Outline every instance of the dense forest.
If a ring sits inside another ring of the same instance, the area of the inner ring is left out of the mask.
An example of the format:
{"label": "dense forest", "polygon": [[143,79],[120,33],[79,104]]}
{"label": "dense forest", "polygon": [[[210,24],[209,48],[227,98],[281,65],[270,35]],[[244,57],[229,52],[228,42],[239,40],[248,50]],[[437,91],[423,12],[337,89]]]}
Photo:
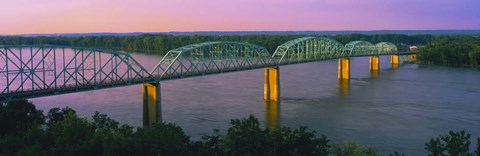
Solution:
{"label": "dense forest", "polygon": [[439,36],[434,39],[431,44],[426,45],[421,47],[418,55],[418,59],[423,63],[435,64],[448,65],[458,66],[475,67],[480,67],[480,37],[468,36]]}
{"label": "dense forest", "polygon": [[[188,35],[182,36],[159,34],[154,35],[146,34],[135,36],[91,36],[69,37],[64,36],[50,37],[44,37],[0,36],[0,45],[40,45],[44,44],[85,47],[93,47],[97,48],[119,50],[132,52],[164,54],[170,50],[190,44],[212,41],[232,41],[252,43],[258,45],[266,47],[269,52],[273,53],[279,45],[293,39],[308,36],[306,35],[227,35],[223,36],[219,35]],[[410,45],[414,45],[421,46],[418,55],[419,61],[423,63],[449,65],[475,67],[480,67],[480,37],[476,36],[461,35],[457,36],[410,35],[396,34],[375,34],[371,35],[359,34],[350,34],[348,35],[328,35],[323,37],[332,38],[344,44],[357,40],[368,41],[372,43],[384,42],[391,42],[398,46],[399,51],[407,51]]]}
{"label": "dense forest", "polygon": [[[190,44],[212,41],[234,41],[251,43],[266,47],[271,54],[275,51],[276,47],[290,40],[307,36],[305,35],[247,35],[211,36],[201,36],[197,35],[187,36],[161,35],[155,35],[143,34],[145,35],[133,36],[95,36],[73,37],[64,37],[60,36],[56,37],[32,37],[6,36],[0,37],[0,45],[23,45],[46,44],[71,46],[90,47],[128,51],[132,52],[155,53],[163,54],[172,49],[184,46]],[[367,35],[359,34],[352,34],[348,35],[334,35],[322,36],[335,39],[344,44],[345,44],[351,41],[359,40],[368,41],[372,43],[384,42],[391,42],[397,45],[401,51],[406,50],[409,45],[422,45],[430,43],[433,38],[433,35],[416,35],[386,34]]]}
{"label": "dense forest", "polygon": [[[247,118],[230,120],[231,127],[225,132],[214,130],[212,135],[204,135],[200,141],[192,141],[183,131],[181,127],[171,123],[161,123],[148,127],[135,128],[127,125],[121,125],[107,116],[96,112],[91,119],[79,117],[73,109],[67,108],[52,108],[45,116],[42,111],[37,110],[33,104],[25,100],[0,104],[0,146],[0,155],[210,155],[216,156],[229,155],[330,155],[346,156],[359,155],[372,156],[377,154],[374,148],[365,146],[354,142],[347,142],[343,144],[334,143],[324,135],[317,137],[314,131],[310,131],[307,127],[292,128],[284,127],[273,129],[261,128],[258,120],[252,116]],[[474,151],[470,150],[470,135],[464,131],[456,132],[451,131],[447,134],[432,138],[424,145],[429,154],[434,156],[447,155],[473,155],[480,156],[480,138],[477,139],[477,144]],[[394,151],[391,155],[397,156],[404,155]]]}

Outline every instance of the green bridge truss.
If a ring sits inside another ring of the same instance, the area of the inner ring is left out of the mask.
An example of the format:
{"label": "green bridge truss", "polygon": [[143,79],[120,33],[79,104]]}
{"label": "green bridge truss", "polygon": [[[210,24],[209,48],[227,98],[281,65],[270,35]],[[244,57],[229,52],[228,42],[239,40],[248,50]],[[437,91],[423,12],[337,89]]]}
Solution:
{"label": "green bridge truss", "polygon": [[180,78],[219,73],[243,70],[246,70],[266,67],[270,65],[270,55],[266,48],[258,46],[253,44],[237,42],[206,42],[202,43],[189,45],[168,51],[168,52],[152,71],[151,74],[159,80]]}
{"label": "green bridge truss", "polygon": [[342,52],[344,47],[341,43],[335,40],[327,38],[319,37],[305,37],[303,38],[295,39],[287,42],[277,47],[277,48],[272,57],[275,62],[279,65],[300,63],[316,61],[336,58],[345,57]]}
{"label": "green bridge truss", "polygon": [[411,53],[398,53],[395,45],[388,42],[382,42],[375,45],[365,41],[354,41],[344,45],[335,40],[322,37],[304,37],[287,42],[279,46],[273,54],[269,53],[266,48],[252,44],[239,42],[207,42],[189,45],[168,51],[168,52],[153,69],[149,71],[127,53],[109,50],[75,47],[47,45],[35,46],[0,46],[0,103],[11,100],[22,98],[29,98],[116,87],[145,83],[159,83],[160,81],[190,77],[262,68],[340,58],[378,55],[407,54]]}
{"label": "green bridge truss", "polygon": [[369,42],[363,41],[353,41],[344,45],[337,41],[332,39],[321,37],[305,37],[289,41],[277,47],[276,51],[273,55],[273,60],[279,65],[292,64],[310,62],[348,57],[360,57],[364,56],[387,55],[398,54],[397,48],[395,45],[389,42],[382,42],[375,45]]}
{"label": "green bridge truss", "polygon": [[0,46],[0,101],[7,101],[13,99],[31,97],[36,97],[90,90],[122,86],[152,81],[153,79],[148,71],[146,70],[127,53],[89,48],[44,45],[42,46]]}

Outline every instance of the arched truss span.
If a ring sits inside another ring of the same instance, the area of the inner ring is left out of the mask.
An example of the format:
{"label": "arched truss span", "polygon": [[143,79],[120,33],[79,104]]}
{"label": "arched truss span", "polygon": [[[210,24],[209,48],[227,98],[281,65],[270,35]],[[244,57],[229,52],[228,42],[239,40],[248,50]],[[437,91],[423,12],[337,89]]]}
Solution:
{"label": "arched truss span", "polygon": [[4,100],[13,99],[17,97],[35,97],[72,92],[127,85],[143,82],[149,82],[153,80],[149,72],[145,69],[135,60],[130,55],[126,53],[116,51],[77,47],[45,45],[35,45],[33,46],[0,46],[0,86],[0,101]]}
{"label": "arched truss span", "polygon": [[377,43],[375,46],[379,54],[389,54],[393,53],[398,52],[398,50],[397,48],[393,43],[389,42],[380,42],[381,43]]}
{"label": "arched truss span", "polygon": [[365,41],[353,41],[346,44],[343,50],[343,56],[346,57],[360,56],[377,55],[378,53],[376,47],[372,43]]}
{"label": "arched truss span", "polygon": [[170,79],[184,77],[188,77],[200,75],[204,75],[240,70],[251,69],[270,66],[269,65],[271,58],[266,48],[252,44],[237,42],[206,42],[202,43],[189,45],[168,51],[168,52],[152,71],[151,74],[159,80],[166,79]]}
{"label": "arched truss span", "polygon": [[340,56],[342,51],[343,45],[339,42],[335,40],[327,38],[321,37],[303,37],[305,38],[300,38],[289,41],[277,47],[275,52],[272,57],[277,64],[277,65],[298,63],[315,61],[320,60],[336,58]]}

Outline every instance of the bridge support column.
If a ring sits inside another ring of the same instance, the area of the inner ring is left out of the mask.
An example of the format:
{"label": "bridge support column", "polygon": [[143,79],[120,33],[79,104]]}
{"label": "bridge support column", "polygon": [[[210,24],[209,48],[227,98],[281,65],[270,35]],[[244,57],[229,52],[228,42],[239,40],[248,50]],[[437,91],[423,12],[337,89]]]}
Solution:
{"label": "bridge support column", "polygon": [[143,126],[147,127],[156,123],[158,123],[162,122],[161,100],[161,87],[160,83],[144,83],[142,87],[143,99]]}
{"label": "bridge support column", "polygon": [[392,66],[393,69],[394,67],[394,69],[398,67],[399,63],[399,55],[397,54],[393,54],[395,55],[391,55],[390,62]]}
{"label": "bridge support column", "polygon": [[416,54],[410,54],[409,56],[411,61],[414,62],[415,62],[417,57]]}
{"label": "bridge support column", "polygon": [[338,62],[338,78],[341,79],[349,79],[350,77],[350,69],[349,69],[350,67],[349,58],[340,58]]}
{"label": "bridge support column", "polygon": [[265,69],[265,74],[264,93],[264,100],[267,101],[279,101],[280,94],[279,69],[278,67],[274,68],[270,67]]}
{"label": "bridge support column", "polygon": [[397,54],[393,54],[392,56],[391,54],[390,63],[393,64],[399,64],[399,55]]}
{"label": "bridge support column", "polygon": [[369,69],[373,71],[378,71],[379,69],[379,56],[370,56],[370,65]]}

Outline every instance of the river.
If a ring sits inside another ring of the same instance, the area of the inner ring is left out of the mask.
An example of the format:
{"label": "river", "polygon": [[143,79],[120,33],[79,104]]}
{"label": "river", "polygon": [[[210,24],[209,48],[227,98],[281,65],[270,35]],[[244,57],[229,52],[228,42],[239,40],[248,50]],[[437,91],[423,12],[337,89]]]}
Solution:
{"label": "river", "polygon": [[[307,126],[318,134],[324,134],[336,144],[349,140],[373,147],[382,155],[396,151],[410,155],[426,155],[425,144],[430,138],[446,133],[450,130],[465,130],[472,134],[472,145],[476,144],[475,138],[480,136],[480,70],[413,64],[402,64],[394,70],[388,62],[388,57],[380,57],[380,71],[372,74],[368,68],[369,57],[351,58],[351,81],[339,81],[337,77],[337,61],[333,60],[280,67],[281,101],[278,109],[267,107],[263,100],[264,69],[262,69],[166,81],[162,82],[162,109],[164,121],[176,123],[194,140],[199,140],[203,134],[211,134],[213,129],[219,129],[225,133],[231,119],[246,117],[252,114],[266,127],[277,124],[290,127]],[[38,108],[46,112],[52,107],[69,107],[75,109],[80,116],[89,117],[96,111],[106,114],[123,124],[142,126],[142,100],[141,85],[123,87],[30,99]],[[149,70],[162,58],[154,55],[132,54],[133,57]]]}

